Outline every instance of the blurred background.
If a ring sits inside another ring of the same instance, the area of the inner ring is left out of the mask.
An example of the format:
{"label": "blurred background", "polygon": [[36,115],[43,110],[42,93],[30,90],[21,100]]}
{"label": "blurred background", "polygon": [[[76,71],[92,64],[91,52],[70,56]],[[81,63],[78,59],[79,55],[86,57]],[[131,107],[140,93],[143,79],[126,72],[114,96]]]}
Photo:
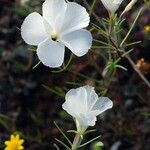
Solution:
{"label": "blurred background", "polygon": [[[104,66],[103,59],[91,50],[87,55],[81,58],[74,57],[69,66],[65,71],[58,73],[52,72],[55,71],[41,64],[34,69],[32,69],[39,61],[31,46],[27,45],[22,39],[20,33],[20,27],[25,17],[30,13],[34,11],[41,12],[41,8],[43,1],[39,0],[0,0],[0,139],[1,149],[4,150],[3,143],[13,133],[18,131],[26,141],[24,145],[26,150],[48,150],[55,149],[53,144],[56,143],[55,138],[64,140],[60,133],[53,124],[55,120],[64,132],[75,128],[71,117],[62,110],[62,104],[64,100],[65,93],[71,88],[78,87],[81,85],[89,84],[95,86],[98,94],[102,91],[99,82],[103,79],[96,69],[95,62],[96,62],[102,70]],[[93,138],[96,136],[101,135],[101,140],[104,144],[104,150],[150,150],[150,90],[133,69],[127,60],[123,59],[120,63],[128,69],[127,73],[126,71],[118,70],[113,78],[108,90],[107,95],[114,103],[113,109],[109,110],[98,118],[98,121],[95,127],[97,131],[88,135],[85,140]],[[145,32],[144,28],[146,25],[150,25],[150,9],[145,8],[137,23],[133,33],[130,38],[130,41],[141,41],[143,42],[135,46],[134,51],[130,54],[133,60],[148,80],[150,80],[150,38]],[[99,0],[97,0],[94,10],[94,13],[91,17],[91,22],[99,25],[96,18],[100,19],[109,16]],[[138,2],[130,12],[126,14],[126,20],[124,24],[125,31],[129,29],[135,18],[135,14],[144,3],[142,0],[138,0]],[[92,0],[77,0],[75,1],[87,8],[92,4]],[[122,4],[118,12],[119,13],[124,9],[129,0],[125,0]],[[86,147],[85,150],[92,149],[92,144]],[[72,141],[73,139],[73,134],[67,134]],[[66,51],[66,57],[70,56],[70,51]],[[93,36],[97,37],[93,31]]]}

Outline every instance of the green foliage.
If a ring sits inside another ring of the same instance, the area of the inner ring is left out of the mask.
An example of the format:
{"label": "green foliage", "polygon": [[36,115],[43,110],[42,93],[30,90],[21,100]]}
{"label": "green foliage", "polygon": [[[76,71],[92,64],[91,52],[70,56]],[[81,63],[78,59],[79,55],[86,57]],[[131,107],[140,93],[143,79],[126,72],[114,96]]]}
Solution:
{"label": "green foliage", "polygon": [[103,148],[103,143],[102,142],[98,142],[94,145],[94,149],[92,150],[102,150]]}
{"label": "green foliage", "polygon": [[60,87],[56,86],[53,88],[49,87],[45,85],[43,85],[44,88],[53,93],[61,97],[65,97],[65,91]]}
{"label": "green foliage", "polygon": [[12,8],[12,11],[17,14],[21,16],[26,17],[30,12],[29,8],[27,8],[23,6],[18,6],[20,7],[16,7]]}
{"label": "green foliage", "polygon": [[145,3],[148,8],[150,8],[150,0],[144,0]]}
{"label": "green foliage", "polygon": [[11,132],[13,130],[14,126],[12,124],[11,120],[9,118],[2,114],[0,114],[0,126],[7,130],[9,132]]}
{"label": "green foliage", "polygon": [[58,114],[60,117],[61,118],[63,119],[72,121],[72,117],[67,113],[64,111],[60,111]]}

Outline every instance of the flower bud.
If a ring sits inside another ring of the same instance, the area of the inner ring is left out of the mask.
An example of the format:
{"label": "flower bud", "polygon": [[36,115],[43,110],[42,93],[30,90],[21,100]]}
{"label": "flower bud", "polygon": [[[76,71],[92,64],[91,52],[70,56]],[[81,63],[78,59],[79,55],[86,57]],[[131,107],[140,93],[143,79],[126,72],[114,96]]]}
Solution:
{"label": "flower bud", "polygon": [[117,10],[121,4],[123,0],[101,0],[101,2],[102,2],[104,6],[111,15],[115,15],[114,14]]}
{"label": "flower bud", "polygon": [[138,0],[131,0],[131,1],[125,8],[122,14],[121,15],[121,16],[125,14],[127,12],[131,10],[134,5],[137,1]]}

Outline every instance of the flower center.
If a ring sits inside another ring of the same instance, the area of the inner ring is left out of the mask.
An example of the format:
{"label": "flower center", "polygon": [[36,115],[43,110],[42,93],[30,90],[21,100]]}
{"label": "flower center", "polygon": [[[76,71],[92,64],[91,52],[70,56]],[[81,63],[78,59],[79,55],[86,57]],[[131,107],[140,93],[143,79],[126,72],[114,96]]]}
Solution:
{"label": "flower center", "polygon": [[14,141],[10,146],[11,150],[19,150],[19,145],[17,141]]}
{"label": "flower center", "polygon": [[53,35],[51,35],[51,39],[56,42],[58,42],[59,38],[59,36],[55,34]]}

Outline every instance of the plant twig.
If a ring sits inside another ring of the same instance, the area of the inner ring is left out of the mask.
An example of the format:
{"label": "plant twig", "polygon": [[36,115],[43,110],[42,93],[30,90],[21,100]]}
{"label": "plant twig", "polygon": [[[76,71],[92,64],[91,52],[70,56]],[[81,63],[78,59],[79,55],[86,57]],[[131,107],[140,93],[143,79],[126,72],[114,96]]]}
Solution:
{"label": "plant twig", "polygon": [[89,144],[94,141],[101,137],[102,136],[97,136],[99,137],[94,138],[91,140],[79,146],[79,148],[86,146],[88,144]]}
{"label": "plant twig", "polygon": [[96,0],[93,0],[93,2],[90,9],[89,14],[90,17],[92,13],[96,3]]}
{"label": "plant twig", "polygon": [[150,89],[150,83],[141,72],[136,66],[132,59],[131,59],[129,55],[124,56],[127,58],[133,68],[141,78],[147,85]]}
{"label": "plant twig", "polygon": [[71,142],[68,138],[59,127],[56,123],[55,121],[54,123],[57,128],[61,133],[68,142],[71,146],[72,144]]}
{"label": "plant twig", "polygon": [[61,150],[60,149],[55,143],[54,146],[57,150]]}
{"label": "plant twig", "polygon": [[68,146],[58,139],[56,138],[55,140],[62,145],[68,150],[71,150]]}
{"label": "plant twig", "polygon": [[125,37],[121,43],[120,46],[121,48],[123,45],[124,44],[131,33],[140,15],[143,10],[143,6],[139,11],[130,29]]}
{"label": "plant twig", "polygon": [[[93,14],[94,17],[100,24],[101,20],[101,19],[98,15],[97,17],[97,13],[96,15],[93,11],[91,15]],[[89,10],[91,9],[91,7],[86,0],[83,0],[84,3]]]}
{"label": "plant twig", "polygon": [[34,69],[38,67],[41,63],[41,62],[40,60],[37,64],[32,67],[32,69]]}

